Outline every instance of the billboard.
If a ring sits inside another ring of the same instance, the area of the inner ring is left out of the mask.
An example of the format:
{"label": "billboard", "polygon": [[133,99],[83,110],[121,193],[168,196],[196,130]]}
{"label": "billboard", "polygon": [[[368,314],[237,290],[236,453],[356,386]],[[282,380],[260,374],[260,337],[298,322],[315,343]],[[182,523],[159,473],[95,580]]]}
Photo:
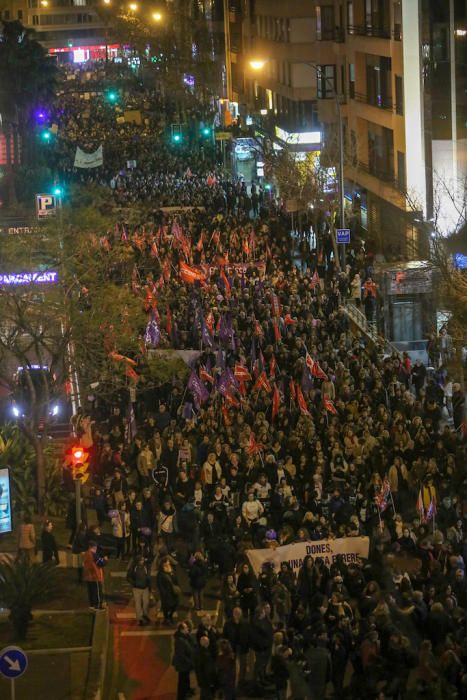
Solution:
{"label": "billboard", "polygon": [[0,468],[0,535],[3,534],[9,533],[13,530],[12,515],[11,490],[9,468]]}

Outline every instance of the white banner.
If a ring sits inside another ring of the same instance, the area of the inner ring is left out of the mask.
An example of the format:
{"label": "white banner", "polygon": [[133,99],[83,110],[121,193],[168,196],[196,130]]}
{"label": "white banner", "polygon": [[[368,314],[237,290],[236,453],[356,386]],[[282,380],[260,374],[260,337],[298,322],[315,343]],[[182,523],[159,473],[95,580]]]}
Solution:
{"label": "white banner", "polygon": [[369,550],[369,537],[351,537],[331,540],[312,541],[281,546],[274,549],[253,549],[246,552],[255,574],[259,574],[262,566],[265,562],[273,563],[277,573],[282,562],[288,562],[295,574],[301,566],[305,557],[309,555],[314,559],[321,558],[328,567],[335,562],[337,555],[342,555],[343,559],[346,564],[354,563],[368,558]]}
{"label": "white banner", "polygon": [[74,163],[74,167],[79,168],[93,168],[98,167],[103,165],[103,146],[101,145],[97,150],[92,153],[87,153],[78,147],[77,146],[76,151]]}

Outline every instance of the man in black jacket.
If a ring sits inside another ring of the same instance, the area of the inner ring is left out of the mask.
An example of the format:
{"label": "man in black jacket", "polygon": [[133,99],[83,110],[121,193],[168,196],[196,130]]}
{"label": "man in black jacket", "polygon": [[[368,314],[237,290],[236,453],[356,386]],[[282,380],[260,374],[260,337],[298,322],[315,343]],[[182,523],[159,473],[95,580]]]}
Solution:
{"label": "man in black jacket", "polygon": [[150,592],[151,582],[150,573],[150,569],[143,556],[139,555],[135,559],[131,564],[127,573],[127,579],[132,587],[135,604],[136,613],[136,617],[140,626],[145,626],[150,622],[148,614],[149,610]]}
{"label": "man in black jacket", "polygon": [[172,663],[178,673],[177,700],[184,700],[193,693],[190,687],[190,672],[195,668],[195,643],[190,633],[190,631],[186,622],[180,622],[174,636],[175,645],[174,646],[174,653]]}
{"label": "man in black jacket", "polygon": [[216,666],[210,646],[211,644],[209,636],[203,634],[198,640],[195,663],[196,672],[198,683],[200,690],[200,700],[213,700],[216,686]]}
{"label": "man in black jacket", "polygon": [[250,630],[250,644],[255,652],[254,677],[260,684],[265,684],[266,680],[266,671],[271,656],[273,639],[273,627],[265,605],[261,605],[257,608]]}
{"label": "man in black jacket", "polygon": [[239,663],[238,674],[238,681],[241,682],[245,679],[247,656],[249,648],[249,626],[247,622],[243,617],[242,611],[240,607],[235,607],[232,611],[232,617],[225,622],[223,630],[223,637],[229,641]]}

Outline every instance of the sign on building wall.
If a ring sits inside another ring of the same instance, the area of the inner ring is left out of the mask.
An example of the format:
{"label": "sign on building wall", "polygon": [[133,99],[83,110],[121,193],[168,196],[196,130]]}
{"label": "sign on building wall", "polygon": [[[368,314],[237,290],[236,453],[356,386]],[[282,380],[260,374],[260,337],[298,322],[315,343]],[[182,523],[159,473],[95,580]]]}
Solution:
{"label": "sign on building wall", "polygon": [[0,468],[0,535],[11,532],[13,528],[12,517],[12,510],[11,487],[9,468]]}

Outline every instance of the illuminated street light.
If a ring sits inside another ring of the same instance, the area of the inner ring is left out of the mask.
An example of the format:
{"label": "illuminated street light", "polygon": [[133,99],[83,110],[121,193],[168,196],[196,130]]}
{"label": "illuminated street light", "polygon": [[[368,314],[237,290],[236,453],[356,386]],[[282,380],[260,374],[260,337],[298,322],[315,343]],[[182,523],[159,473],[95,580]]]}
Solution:
{"label": "illuminated street light", "polygon": [[129,10],[133,12],[136,12],[138,9],[138,4],[136,3],[130,3],[129,6]]}
{"label": "illuminated street light", "polygon": [[256,71],[259,71],[263,69],[266,63],[266,61],[261,59],[254,59],[249,61],[249,64],[252,69]]}
{"label": "illuminated street light", "polygon": [[41,4],[43,7],[47,7],[49,4],[48,0],[41,0]]}
{"label": "illuminated street light", "polygon": [[154,12],[152,15],[152,19],[156,22],[161,22],[163,17],[162,18],[162,14],[159,12]]}
{"label": "illuminated street light", "polygon": [[111,0],[103,0],[104,4],[109,5],[111,4]]}

